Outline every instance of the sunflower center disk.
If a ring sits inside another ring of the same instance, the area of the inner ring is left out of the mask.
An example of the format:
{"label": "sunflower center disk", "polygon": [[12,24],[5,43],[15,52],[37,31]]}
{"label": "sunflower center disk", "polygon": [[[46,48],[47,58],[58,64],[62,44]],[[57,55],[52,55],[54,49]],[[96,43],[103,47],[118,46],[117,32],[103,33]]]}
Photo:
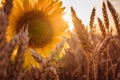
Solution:
{"label": "sunflower center disk", "polygon": [[17,23],[18,28],[17,29],[16,31],[19,32],[22,27],[28,22],[28,30],[30,35],[29,46],[32,47],[38,47],[43,48],[44,47],[51,42],[53,35],[53,30],[50,22],[48,17],[41,12],[37,11],[32,11],[25,13],[19,20]]}

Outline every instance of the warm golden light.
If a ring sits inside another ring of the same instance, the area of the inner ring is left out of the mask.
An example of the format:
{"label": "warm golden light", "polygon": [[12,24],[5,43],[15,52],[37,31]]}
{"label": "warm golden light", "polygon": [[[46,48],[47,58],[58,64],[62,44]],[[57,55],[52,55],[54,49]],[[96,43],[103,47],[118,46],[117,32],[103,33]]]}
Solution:
{"label": "warm golden light", "polygon": [[67,14],[63,14],[65,15],[63,16],[64,20],[68,22],[70,32],[71,31],[72,31],[74,27],[72,21],[71,15],[69,13],[65,13]]}
{"label": "warm golden light", "polygon": [[0,9],[2,6],[2,0],[0,0]]}
{"label": "warm golden light", "polygon": [[[89,23],[91,12],[94,6],[96,9],[96,16],[102,17],[101,7],[102,5],[102,0],[60,0],[63,1],[63,5],[66,6],[65,12],[66,10],[67,13],[71,13],[70,9],[71,5],[75,10],[78,17],[79,18],[80,18],[85,25],[89,25]],[[64,17],[65,20],[69,22],[70,30],[73,29],[72,22],[71,24],[71,19],[69,14],[65,14]]]}

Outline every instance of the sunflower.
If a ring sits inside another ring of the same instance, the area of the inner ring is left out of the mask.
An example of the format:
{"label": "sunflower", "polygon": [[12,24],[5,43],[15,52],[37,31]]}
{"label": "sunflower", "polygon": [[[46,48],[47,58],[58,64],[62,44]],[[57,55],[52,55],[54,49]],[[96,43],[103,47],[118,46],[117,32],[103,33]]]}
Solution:
{"label": "sunflower", "polygon": [[[14,0],[13,3],[13,7],[11,11],[11,13],[9,17],[9,24],[7,30],[7,40],[10,41],[14,35],[20,32],[23,26],[27,23],[28,25],[28,31],[30,35],[29,43],[28,47],[30,48],[28,49],[33,49],[41,55],[45,57],[49,54],[56,45],[61,41],[63,33],[65,35],[64,33],[68,26],[66,22],[63,19],[63,12],[65,8],[66,7],[62,7],[62,2],[58,0]],[[29,55],[30,57],[30,54],[24,54],[27,56]]]}

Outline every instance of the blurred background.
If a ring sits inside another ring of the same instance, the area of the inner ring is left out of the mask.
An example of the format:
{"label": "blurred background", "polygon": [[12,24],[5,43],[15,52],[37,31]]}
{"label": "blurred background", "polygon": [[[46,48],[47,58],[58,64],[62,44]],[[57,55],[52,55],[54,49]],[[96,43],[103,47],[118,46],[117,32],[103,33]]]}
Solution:
{"label": "blurred background", "polygon": [[[102,17],[102,9],[101,11],[102,3],[103,1],[107,1],[105,0],[60,0],[63,2],[63,6],[66,6],[65,12],[68,14],[65,14],[64,19],[65,17],[65,20],[69,22],[70,30],[74,29],[73,28],[73,26],[71,22],[72,22],[70,16],[71,12],[70,9],[71,5],[75,10],[77,15],[81,20],[82,18],[83,23],[86,25],[90,24],[89,23],[90,16],[89,18],[90,14],[91,16],[92,8],[95,7],[96,9],[96,15],[100,17]],[[111,2],[115,8],[119,15],[120,17],[120,0],[110,0],[108,1],[112,1]],[[111,20],[112,22],[112,19]]]}

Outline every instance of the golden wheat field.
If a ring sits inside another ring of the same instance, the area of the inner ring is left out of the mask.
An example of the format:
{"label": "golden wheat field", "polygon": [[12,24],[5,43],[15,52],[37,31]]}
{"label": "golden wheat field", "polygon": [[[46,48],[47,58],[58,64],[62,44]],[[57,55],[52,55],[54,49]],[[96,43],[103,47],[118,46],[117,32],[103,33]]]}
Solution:
{"label": "golden wheat field", "polygon": [[64,11],[67,6],[63,6],[63,2],[59,0],[0,0],[0,57],[0,80],[120,80],[120,20],[118,12],[115,8],[110,0],[103,0],[101,9],[102,13],[102,16],[97,16],[96,13],[97,8],[95,7],[92,8],[90,13],[89,20],[86,21],[90,23],[88,25],[84,24],[82,18],[79,18],[75,9],[71,5],[70,12],[71,10],[70,16],[74,27],[73,30],[69,30],[70,26],[68,22],[63,19],[64,15],[66,14]]}

